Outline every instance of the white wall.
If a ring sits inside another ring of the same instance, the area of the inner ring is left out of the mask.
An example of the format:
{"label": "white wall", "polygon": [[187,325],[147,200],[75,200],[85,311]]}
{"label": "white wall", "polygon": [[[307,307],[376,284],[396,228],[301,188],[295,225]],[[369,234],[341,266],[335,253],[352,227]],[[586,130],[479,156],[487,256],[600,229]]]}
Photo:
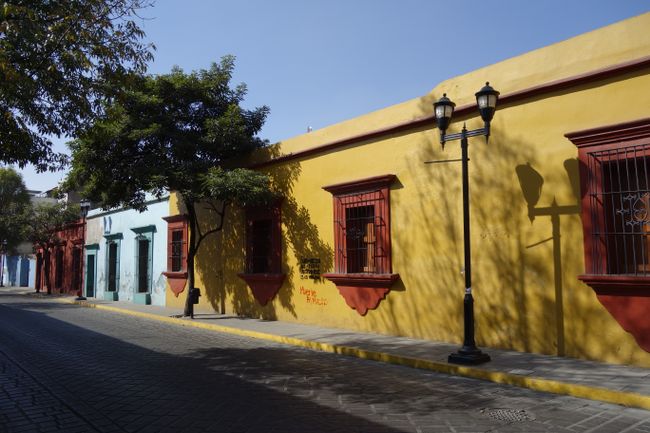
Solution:
{"label": "white wall", "polygon": [[165,300],[166,278],[161,274],[167,269],[167,223],[162,218],[169,215],[168,196],[166,198],[149,202],[147,211],[141,213],[132,209],[109,211],[93,210],[88,214],[87,222],[86,245],[99,244],[96,259],[96,297],[102,299],[107,288],[108,281],[107,254],[107,243],[106,236],[121,234],[119,257],[119,278],[118,297],[120,301],[133,301],[137,289],[136,247],[136,234],[132,229],[147,226],[154,224],[151,285],[151,300],[153,305],[165,306]]}

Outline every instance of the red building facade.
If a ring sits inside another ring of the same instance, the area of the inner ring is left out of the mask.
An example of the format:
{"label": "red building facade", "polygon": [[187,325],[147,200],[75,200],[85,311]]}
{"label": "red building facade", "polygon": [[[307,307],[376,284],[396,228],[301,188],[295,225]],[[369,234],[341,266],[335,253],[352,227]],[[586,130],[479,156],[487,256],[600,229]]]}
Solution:
{"label": "red building facade", "polygon": [[81,219],[56,232],[55,240],[46,249],[42,246],[36,248],[37,263],[36,268],[36,291],[47,291],[49,287],[51,293],[64,293],[75,294],[79,293],[82,287],[83,273],[83,256],[85,224]]}

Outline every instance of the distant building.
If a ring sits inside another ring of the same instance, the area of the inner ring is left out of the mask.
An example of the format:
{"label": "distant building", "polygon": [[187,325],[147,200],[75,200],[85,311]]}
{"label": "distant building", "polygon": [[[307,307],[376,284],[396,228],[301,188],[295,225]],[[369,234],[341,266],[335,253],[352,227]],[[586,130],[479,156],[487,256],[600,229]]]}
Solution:
{"label": "distant building", "polygon": [[[36,257],[33,245],[29,242],[22,242],[16,249],[15,254],[7,256],[5,262],[5,269],[3,273],[3,285],[15,286],[35,288],[36,278]],[[57,199],[50,196],[47,191],[27,190],[32,204],[45,203],[56,203]]]}

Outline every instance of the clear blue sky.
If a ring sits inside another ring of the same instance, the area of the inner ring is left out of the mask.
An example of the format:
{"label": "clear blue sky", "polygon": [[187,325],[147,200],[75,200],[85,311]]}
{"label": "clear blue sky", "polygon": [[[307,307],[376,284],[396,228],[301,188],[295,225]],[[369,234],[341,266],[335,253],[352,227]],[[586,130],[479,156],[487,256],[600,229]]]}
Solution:
{"label": "clear blue sky", "polygon": [[[225,54],[237,56],[235,83],[246,82],[249,91],[245,106],[269,105],[271,112],[261,136],[275,142],[303,133],[310,126],[316,129],[426,94],[440,81],[571,37],[649,11],[650,3],[646,0],[549,0],[537,1],[515,0],[278,0],[183,0],[157,0],[155,6],[142,13],[147,19],[141,23],[148,39],[156,45],[155,60],[149,69],[150,73],[167,73],[175,64],[187,71],[205,68]],[[64,173],[37,174],[26,168],[23,172],[27,188],[41,190],[55,186]],[[55,148],[65,150],[64,140],[60,140]]]}

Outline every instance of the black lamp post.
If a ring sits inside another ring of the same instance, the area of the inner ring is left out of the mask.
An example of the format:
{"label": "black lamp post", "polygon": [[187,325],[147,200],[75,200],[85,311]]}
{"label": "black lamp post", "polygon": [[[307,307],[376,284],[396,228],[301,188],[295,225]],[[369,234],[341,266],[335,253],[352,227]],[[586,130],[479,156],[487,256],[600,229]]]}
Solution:
{"label": "black lamp post", "polygon": [[464,124],[461,133],[446,134],[455,106],[453,102],[445,95],[433,104],[438,127],[440,131],[440,139],[443,150],[446,141],[461,140],[461,154],[462,169],[464,248],[464,267],[465,283],[464,312],[464,337],[463,346],[456,352],[448,356],[449,363],[472,364],[480,364],[490,361],[489,355],[481,351],[476,345],[474,335],[474,320],[471,275],[471,256],[470,233],[468,161],[468,137],[477,136],[486,136],[486,142],[490,134],[490,123],[494,114],[499,93],[487,84],[475,94],[480,114],[484,122],[484,127],[468,131]]}
{"label": "black lamp post", "polygon": [[90,201],[85,199],[80,202],[80,214],[82,218],[82,236],[81,253],[80,266],[81,278],[79,278],[80,283],[80,287],[77,298],[74,299],[78,301],[85,300],[87,299],[83,296],[84,272],[84,267],[85,259],[84,261],[85,252],[84,254],[85,244],[86,218],[91,206]]}
{"label": "black lamp post", "polygon": [[0,246],[0,287],[4,287],[4,269],[5,257],[7,249],[7,241],[3,240]]}

